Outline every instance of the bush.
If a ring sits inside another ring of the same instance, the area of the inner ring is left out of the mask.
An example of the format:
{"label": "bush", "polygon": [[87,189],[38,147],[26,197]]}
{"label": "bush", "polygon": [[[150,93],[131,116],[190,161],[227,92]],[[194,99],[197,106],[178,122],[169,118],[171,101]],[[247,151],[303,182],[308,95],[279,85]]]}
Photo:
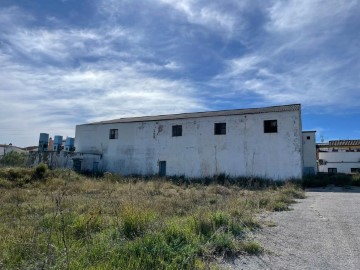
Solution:
{"label": "bush", "polygon": [[352,178],[352,185],[356,186],[360,186],[360,174],[355,174],[357,175],[353,175]]}
{"label": "bush", "polygon": [[41,163],[41,164],[38,165],[35,169],[34,174],[34,178],[39,179],[44,179],[45,177],[46,171],[47,173],[48,168],[46,164]]}
{"label": "bush", "polygon": [[258,242],[252,241],[246,241],[242,243],[241,242],[240,249],[243,251],[249,254],[253,254],[251,255],[262,253],[264,249],[263,248]]}
{"label": "bush", "polygon": [[81,239],[86,237],[90,237],[92,233],[94,233],[100,231],[101,227],[101,220],[99,216],[100,215],[95,214],[89,215],[91,214],[83,214],[74,218],[72,226],[71,225],[73,233],[76,237],[76,238]]}
{"label": "bush", "polygon": [[226,256],[234,256],[238,251],[238,246],[233,235],[232,234],[220,231],[220,232],[215,233],[209,242],[210,249],[212,254],[222,254]]}
{"label": "bush", "polygon": [[28,155],[24,153],[19,153],[15,151],[12,151],[12,152],[5,154],[1,160],[0,159],[0,164],[6,166],[25,166],[27,161]]}
{"label": "bush", "polygon": [[128,205],[123,208],[121,213],[122,225],[122,231],[127,238],[130,239],[144,235],[147,230],[150,226],[152,222],[155,218],[155,214],[151,213]]}

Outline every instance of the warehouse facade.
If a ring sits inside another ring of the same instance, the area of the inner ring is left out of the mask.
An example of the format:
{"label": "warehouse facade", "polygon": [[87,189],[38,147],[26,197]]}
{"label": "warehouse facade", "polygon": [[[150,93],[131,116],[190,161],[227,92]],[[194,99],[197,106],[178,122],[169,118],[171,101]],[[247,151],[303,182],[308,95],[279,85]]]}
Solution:
{"label": "warehouse facade", "polygon": [[234,177],[244,176],[249,177],[261,177],[282,180],[293,178],[302,178],[303,168],[301,108],[299,104],[288,105],[260,108],[205,112],[125,118],[86,124],[76,126],[75,146],[78,153],[94,154],[98,156],[98,160],[77,159],[77,166],[84,170],[90,170],[97,169],[127,175],[133,174],[144,175],[174,175],[195,178],[224,174]]}

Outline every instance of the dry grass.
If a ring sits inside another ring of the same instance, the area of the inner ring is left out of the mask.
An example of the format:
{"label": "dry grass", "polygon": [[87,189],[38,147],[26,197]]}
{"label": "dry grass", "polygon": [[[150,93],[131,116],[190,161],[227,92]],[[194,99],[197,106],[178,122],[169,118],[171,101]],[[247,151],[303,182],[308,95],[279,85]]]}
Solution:
{"label": "dry grass", "polygon": [[217,256],[232,256],[247,253],[251,254],[261,252],[261,245],[247,240],[247,233],[259,226],[256,214],[265,211],[285,211],[293,199],[303,197],[304,192],[291,183],[280,187],[273,186],[259,190],[246,189],[237,185],[199,184],[177,184],[161,179],[126,178],[108,174],[100,178],[89,178],[64,170],[51,171],[35,177],[36,171],[21,169],[0,169],[0,242],[0,268],[11,269],[172,269],[209,269],[212,259]]}

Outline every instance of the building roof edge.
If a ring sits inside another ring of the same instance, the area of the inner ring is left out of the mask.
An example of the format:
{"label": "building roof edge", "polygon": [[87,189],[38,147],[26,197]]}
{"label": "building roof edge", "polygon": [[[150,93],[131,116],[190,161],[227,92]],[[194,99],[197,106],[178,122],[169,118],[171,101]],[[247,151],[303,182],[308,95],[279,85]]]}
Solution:
{"label": "building roof edge", "polygon": [[294,111],[301,111],[301,104],[290,104],[288,105],[283,105],[267,107],[255,108],[251,108],[228,110],[212,111],[198,112],[188,113],[172,114],[162,115],[148,116],[132,117],[115,119],[82,124],[78,125],[87,125],[110,124],[120,123],[143,122],[153,121],[172,120],[180,119],[199,118],[204,117],[223,116],[238,115],[255,114],[275,112]]}

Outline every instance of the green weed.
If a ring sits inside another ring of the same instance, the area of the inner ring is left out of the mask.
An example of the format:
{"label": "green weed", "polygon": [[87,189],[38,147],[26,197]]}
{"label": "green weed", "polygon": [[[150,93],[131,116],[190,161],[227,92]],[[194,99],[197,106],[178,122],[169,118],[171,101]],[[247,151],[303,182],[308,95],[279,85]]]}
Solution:
{"label": "green weed", "polygon": [[42,165],[36,168],[0,168],[0,221],[0,268],[9,269],[217,269],[212,259],[217,256],[235,256],[240,253],[255,254],[261,251],[261,245],[248,239],[248,233],[260,226],[255,216],[263,211],[273,211],[286,210],[289,204],[295,199],[303,197],[303,190],[292,184],[284,185],[272,184],[267,187],[265,181],[249,179],[238,184],[227,176],[221,175],[214,179],[191,182],[182,177],[169,181],[153,178],[126,177],[105,173],[103,177],[87,177],[68,170],[48,170],[46,166]]}

